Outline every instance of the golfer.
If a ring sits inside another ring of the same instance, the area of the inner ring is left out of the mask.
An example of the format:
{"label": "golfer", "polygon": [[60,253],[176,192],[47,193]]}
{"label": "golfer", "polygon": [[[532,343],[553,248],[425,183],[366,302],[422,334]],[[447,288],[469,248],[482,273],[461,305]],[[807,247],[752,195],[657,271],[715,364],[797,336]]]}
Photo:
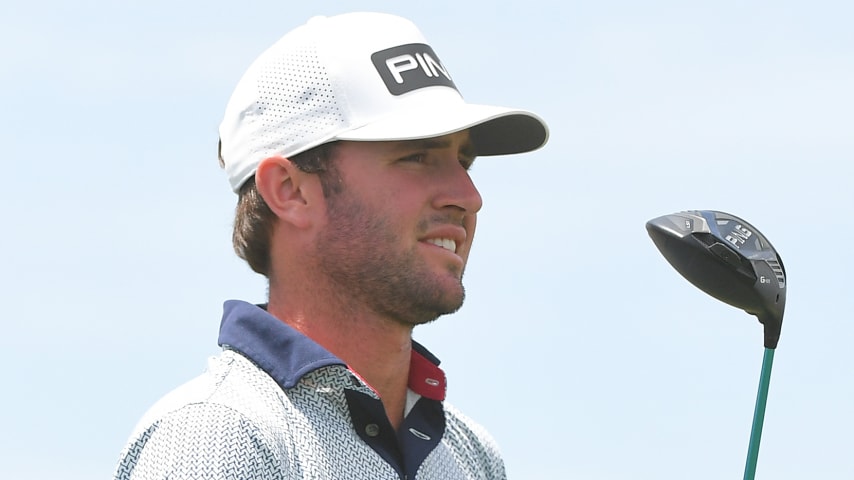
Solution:
{"label": "golfer", "polygon": [[497,447],[485,430],[446,402],[446,380],[436,357],[412,339],[413,328],[458,310],[464,302],[463,277],[482,200],[468,172],[476,157],[520,153],[538,149],[547,142],[548,128],[538,116],[522,110],[465,103],[445,65],[411,21],[387,14],[354,13],[331,17],[316,17],[284,36],[253,63],[238,84],[226,108],[220,128],[220,162],[238,199],[233,234],[235,252],[269,281],[267,304],[257,305],[235,300],[225,302],[218,340],[223,352],[210,360],[204,373],[164,397],[142,418],[122,452],[114,476],[118,479],[502,479],[506,474]]}

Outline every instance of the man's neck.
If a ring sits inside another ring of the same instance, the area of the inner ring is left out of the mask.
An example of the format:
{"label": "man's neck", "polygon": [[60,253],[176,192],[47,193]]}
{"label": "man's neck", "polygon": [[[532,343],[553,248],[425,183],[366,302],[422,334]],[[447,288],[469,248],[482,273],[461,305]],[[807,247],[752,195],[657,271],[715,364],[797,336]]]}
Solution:
{"label": "man's neck", "polygon": [[388,418],[395,430],[403,422],[412,346],[411,339],[412,328],[370,313],[349,311],[345,313],[327,308],[297,309],[292,305],[278,302],[271,296],[268,312],[293,327],[325,348],[343,361],[375,390],[381,398]]}

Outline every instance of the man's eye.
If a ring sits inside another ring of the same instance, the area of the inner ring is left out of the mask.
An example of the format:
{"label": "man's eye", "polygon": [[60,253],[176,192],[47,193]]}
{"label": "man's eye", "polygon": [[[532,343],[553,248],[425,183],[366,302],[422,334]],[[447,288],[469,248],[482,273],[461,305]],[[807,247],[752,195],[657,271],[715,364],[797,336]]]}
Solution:
{"label": "man's eye", "polygon": [[426,154],[421,153],[417,153],[417,154],[408,155],[408,156],[402,158],[401,161],[407,162],[418,163],[423,163],[425,162],[427,157]]}

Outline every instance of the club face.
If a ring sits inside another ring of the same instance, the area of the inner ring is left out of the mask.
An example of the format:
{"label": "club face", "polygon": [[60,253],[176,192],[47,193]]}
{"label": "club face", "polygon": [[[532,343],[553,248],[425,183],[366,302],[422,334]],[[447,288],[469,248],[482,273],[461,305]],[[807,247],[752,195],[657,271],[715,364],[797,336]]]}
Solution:
{"label": "club face", "polygon": [[752,225],[730,214],[714,211],[689,211],[659,217],[647,222],[646,228],[654,243],[666,259],[683,277],[708,294],[724,302],[757,316],[765,330],[765,347],[776,348],[785,307],[786,289],[786,275],[781,259],[769,241]]}

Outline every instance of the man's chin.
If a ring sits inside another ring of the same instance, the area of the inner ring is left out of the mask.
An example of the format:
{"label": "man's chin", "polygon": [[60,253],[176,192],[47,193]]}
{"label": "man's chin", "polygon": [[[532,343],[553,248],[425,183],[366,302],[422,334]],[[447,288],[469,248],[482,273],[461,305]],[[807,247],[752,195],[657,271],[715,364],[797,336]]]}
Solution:
{"label": "man's chin", "polygon": [[463,305],[465,297],[465,293],[464,289],[460,288],[459,292],[451,296],[446,297],[440,301],[434,302],[431,306],[424,305],[420,315],[414,315],[414,324],[425,324],[436,320],[442,316],[449,315],[457,312]]}

